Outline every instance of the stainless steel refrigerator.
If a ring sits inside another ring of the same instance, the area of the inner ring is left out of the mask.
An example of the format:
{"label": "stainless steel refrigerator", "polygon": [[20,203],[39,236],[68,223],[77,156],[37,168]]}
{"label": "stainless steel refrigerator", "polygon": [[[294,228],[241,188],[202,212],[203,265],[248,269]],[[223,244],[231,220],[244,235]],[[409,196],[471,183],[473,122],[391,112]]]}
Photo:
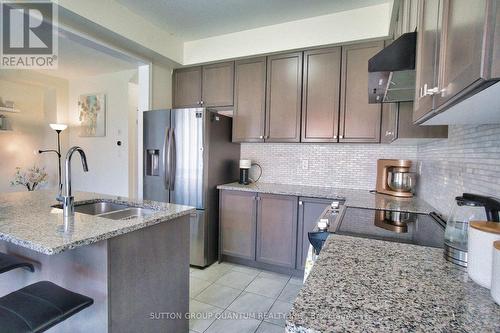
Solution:
{"label": "stainless steel refrigerator", "polygon": [[231,142],[232,119],[204,108],[191,108],[186,109],[157,110],[144,112],[144,127],[143,131],[144,161],[143,198],[149,200],[167,202],[196,207],[196,214],[191,215],[190,250],[190,265],[205,267],[217,259],[218,235],[218,198],[217,185],[238,180],[238,162],[240,155],[240,145]]}

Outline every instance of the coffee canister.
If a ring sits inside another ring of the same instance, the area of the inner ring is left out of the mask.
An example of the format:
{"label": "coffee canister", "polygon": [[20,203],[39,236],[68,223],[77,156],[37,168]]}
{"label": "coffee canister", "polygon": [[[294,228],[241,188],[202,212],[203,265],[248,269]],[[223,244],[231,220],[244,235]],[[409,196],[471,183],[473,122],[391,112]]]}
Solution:
{"label": "coffee canister", "polygon": [[496,222],[478,221],[472,221],[469,223],[468,244],[468,265],[467,269],[469,277],[478,284],[486,288],[491,288],[492,273],[493,247],[493,242],[500,240],[500,223]]}
{"label": "coffee canister", "polygon": [[492,270],[491,291],[491,295],[495,302],[500,305],[500,241],[494,241],[493,251]]}

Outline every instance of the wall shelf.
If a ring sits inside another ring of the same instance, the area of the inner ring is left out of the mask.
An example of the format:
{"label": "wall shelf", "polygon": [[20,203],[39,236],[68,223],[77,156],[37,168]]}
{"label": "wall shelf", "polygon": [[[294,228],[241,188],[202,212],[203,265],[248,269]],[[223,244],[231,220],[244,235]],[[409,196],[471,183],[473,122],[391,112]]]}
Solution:
{"label": "wall shelf", "polygon": [[18,113],[21,111],[18,109],[11,108],[5,107],[0,107],[0,112],[5,112]]}

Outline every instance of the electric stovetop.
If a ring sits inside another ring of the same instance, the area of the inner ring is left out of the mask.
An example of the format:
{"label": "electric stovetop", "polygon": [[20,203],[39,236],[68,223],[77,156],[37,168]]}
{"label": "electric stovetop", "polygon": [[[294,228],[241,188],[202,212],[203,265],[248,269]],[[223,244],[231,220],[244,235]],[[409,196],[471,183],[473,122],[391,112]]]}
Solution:
{"label": "electric stovetop", "polygon": [[328,231],[332,233],[343,235],[412,244],[431,247],[442,248],[444,243],[444,237],[445,223],[435,215],[422,214],[358,208],[347,207],[329,227]]}

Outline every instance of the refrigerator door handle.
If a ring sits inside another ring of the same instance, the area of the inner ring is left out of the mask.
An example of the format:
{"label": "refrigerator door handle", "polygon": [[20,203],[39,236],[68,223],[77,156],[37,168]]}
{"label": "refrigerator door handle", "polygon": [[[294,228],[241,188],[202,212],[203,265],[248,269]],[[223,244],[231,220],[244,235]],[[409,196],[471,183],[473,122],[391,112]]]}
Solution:
{"label": "refrigerator door handle", "polygon": [[170,179],[169,181],[170,189],[172,192],[175,188],[175,184],[176,166],[176,151],[175,136],[174,129],[173,127],[170,131],[169,144],[169,155],[171,160],[170,163],[170,176],[169,174]]}
{"label": "refrigerator door handle", "polygon": [[165,130],[165,134],[163,148],[163,155],[164,177],[164,186],[166,190],[170,190],[170,153],[169,149],[170,145],[169,140],[170,132],[170,128],[167,127]]}

